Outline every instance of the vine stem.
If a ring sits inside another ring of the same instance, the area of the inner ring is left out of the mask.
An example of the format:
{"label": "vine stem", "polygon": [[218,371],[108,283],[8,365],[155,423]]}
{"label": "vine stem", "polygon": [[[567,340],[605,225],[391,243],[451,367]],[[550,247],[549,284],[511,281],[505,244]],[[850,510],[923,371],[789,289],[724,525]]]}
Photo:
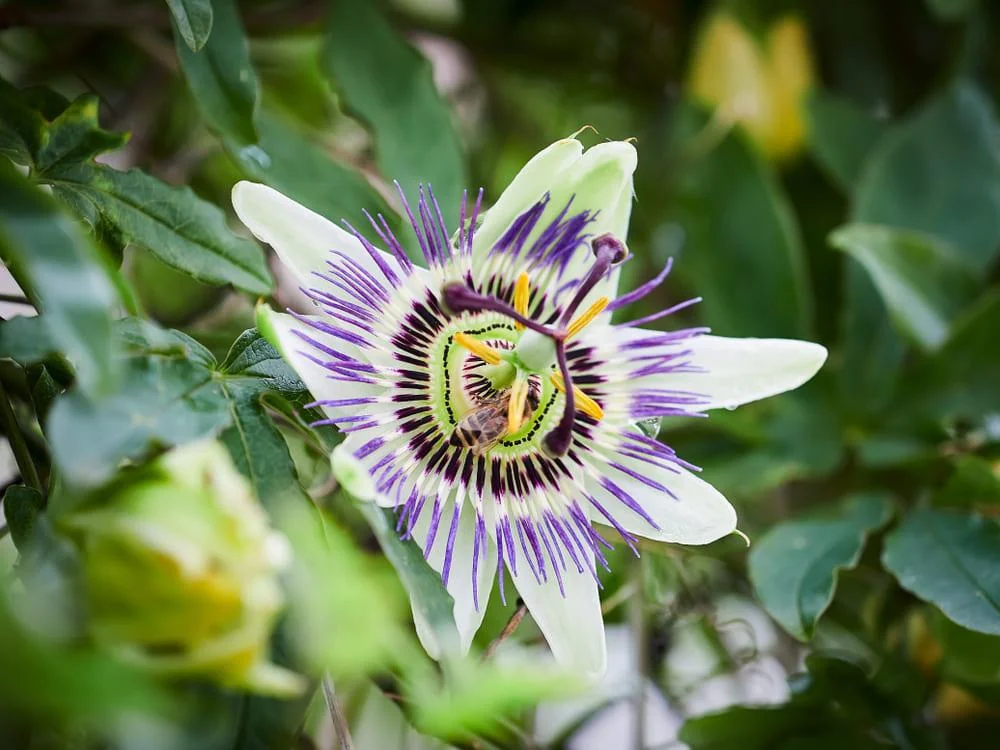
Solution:
{"label": "vine stem", "polygon": [[339,750],[354,750],[354,746],[347,720],[335,693],[334,686],[328,673],[322,680],[322,686],[325,699],[336,734]]}
{"label": "vine stem", "polygon": [[9,441],[13,453],[22,479],[26,484],[41,493],[43,490],[40,478],[16,417],[8,393],[0,381],[0,424]]}

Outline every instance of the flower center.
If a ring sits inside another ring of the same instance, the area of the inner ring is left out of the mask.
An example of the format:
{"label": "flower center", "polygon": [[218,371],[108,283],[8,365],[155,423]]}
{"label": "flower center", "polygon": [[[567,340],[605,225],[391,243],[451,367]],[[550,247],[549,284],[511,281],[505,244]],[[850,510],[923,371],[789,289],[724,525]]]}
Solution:
{"label": "flower center", "polygon": [[[571,442],[576,409],[597,420],[603,419],[603,409],[573,384],[566,356],[566,343],[577,335],[605,309],[610,300],[603,296],[594,301],[580,315],[575,315],[585,298],[612,266],[624,260],[627,253],[623,244],[611,235],[602,235],[593,241],[594,262],[554,326],[541,323],[529,317],[528,306],[531,291],[529,276],[523,272],[517,277],[511,305],[495,297],[481,294],[462,282],[446,284],[441,295],[445,303],[453,312],[497,312],[513,320],[517,339],[512,350],[500,350],[465,333],[455,333],[454,342],[488,365],[483,374],[503,399],[492,406],[494,412],[505,412],[504,432],[511,435],[520,429],[530,411],[528,402],[530,377],[539,375],[546,376],[554,387],[565,395],[564,411],[558,425],[545,436],[544,445],[549,453],[558,456],[566,454]],[[498,430],[503,418],[499,414],[491,425],[490,434]]]}

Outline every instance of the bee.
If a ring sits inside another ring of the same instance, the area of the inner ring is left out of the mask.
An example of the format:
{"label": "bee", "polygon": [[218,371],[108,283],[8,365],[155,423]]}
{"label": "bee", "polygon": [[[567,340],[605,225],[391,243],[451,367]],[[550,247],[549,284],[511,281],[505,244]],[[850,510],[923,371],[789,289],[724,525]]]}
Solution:
{"label": "bee", "polygon": [[[508,432],[508,411],[511,391],[506,390],[483,402],[468,412],[459,422],[450,436],[449,442],[452,446],[470,449],[475,456],[481,456],[497,444]],[[530,389],[525,403],[523,421],[530,420],[539,403],[537,393]]]}

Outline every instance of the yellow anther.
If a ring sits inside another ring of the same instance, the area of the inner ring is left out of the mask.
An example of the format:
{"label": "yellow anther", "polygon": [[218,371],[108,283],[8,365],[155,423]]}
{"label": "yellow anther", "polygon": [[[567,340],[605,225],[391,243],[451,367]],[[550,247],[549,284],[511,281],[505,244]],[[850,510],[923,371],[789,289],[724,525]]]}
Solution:
{"label": "yellow anther", "polygon": [[[598,421],[602,419],[604,415],[603,408],[574,384],[573,389],[577,409]],[[554,372],[550,377],[552,383],[559,391],[565,393],[565,383],[560,373]]]}
{"label": "yellow anther", "polygon": [[471,352],[485,362],[491,365],[497,365],[501,363],[502,359],[500,353],[492,347],[464,333],[455,333],[454,340],[457,344]]}
{"label": "yellow anther", "polygon": [[[529,277],[526,272],[521,272],[517,278],[513,295],[513,305],[515,310],[523,316],[527,316],[530,291]],[[523,324],[515,322],[515,326],[517,330],[523,330]]]}
{"label": "yellow anther", "polygon": [[602,296],[595,301],[591,306],[571,322],[567,329],[566,340],[571,339],[581,331],[599,315],[609,303],[609,297]]}
{"label": "yellow anther", "polygon": [[508,434],[514,434],[521,428],[529,389],[529,384],[527,380],[522,378],[517,378],[514,382],[511,388],[510,396],[508,404],[508,428],[507,430]]}

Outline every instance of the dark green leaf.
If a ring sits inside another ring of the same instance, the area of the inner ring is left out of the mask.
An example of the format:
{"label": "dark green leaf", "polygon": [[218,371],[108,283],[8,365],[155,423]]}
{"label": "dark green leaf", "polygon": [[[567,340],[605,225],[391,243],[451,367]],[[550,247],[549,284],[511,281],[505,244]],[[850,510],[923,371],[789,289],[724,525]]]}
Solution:
{"label": "dark green leaf", "polygon": [[[740,132],[734,132],[681,174],[676,200],[686,237],[684,272],[690,275],[704,302],[698,306],[705,322],[718,332],[733,336],[780,336],[808,338],[812,323],[812,302],[805,275],[805,262],[800,233],[794,214],[773,172]],[[681,115],[681,127],[688,135],[702,128],[706,118],[689,110]]]}
{"label": "dark green leaf", "polygon": [[190,43],[175,14],[175,45],[180,65],[195,101],[209,127],[219,134],[232,139],[241,145],[253,144],[258,140],[254,119],[258,104],[259,90],[258,80],[250,59],[249,46],[235,0],[213,0],[214,15],[210,16],[211,33],[200,49]]}
{"label": "dark green leaf", "polygon": [[381,13],[377,4],[366,0],[338,0],[332,7],[327,40],[322,55],[322,62],[348,109],[370,125],[374,133],[380,171],[386,178],[398,180],[411,202],[415,202],[419,182],[432,185],[446,215],[457,212],[466,183],[464,158],[448,106],[435,88],[430,64],[396,32]]}
{"label": "dark green leaf", "polygon": [[21,165],[33,165],[35,155],[41,146],[46,125],[44,118],[29,102],[23,92],[0,79],[0,154]]}
{"label": "dark green leaf", "polygon": [[12,359],[22,365],[40,361],[59,350],[59,346],[51,333],[45,316],[17,316],[0,322],[0,357]]}
{"label": "dark green leaf", "polygon": [[84,95],[76,100],[47,126],[42,143],[35,156],[35,168],[41,172],[57,169],[61,163],[69,166],[73,163],[87,161],[99,154],[120,148],[129,140],[127,133],[114,133],[101,129],[98,121],[99,99],[93,95]]}
{"label": "dark green leaf", "polygon": [[886,135],[868,161],[856,191],[852,219],[857,222],[883,224],[932,234],[947,242],[963,257],[978,268],[987,267],[1000,245],[1000,132],[993,108],[987,97],[971,84],[957,83]]}
{"label": "dark green leaf", "polygon": [[809,95],[806,104],[810,146],[816,159],[842,189],[848,192],[852,190],[860,175],[866,159],[887,128],[887,123],[845,99],[824,91],[816,91]]}
{"label": "dark green leaf", "polygon": [[254,393],[275,392],[292,399],[303,396],[306,392],[305,386],[291,368],[272,345],[261,336],[255,328],[242,333],[233,344],[220,368],[230,386],[243,388]]}
{"label": "dark green leaf", "polygon": [[934,418],[958,415],[975,418],[1000,408],[1000,390],[996,387],[1000,379],[1000,356],[996,350],[997,332],[1000,328],[1000,294],[992,294],[985,297],[971,310],[953,325],[953,334],[940,350],[923,361],[907,378],[898,399],[897,418],[902,419],[914,413]]}
{"label": "dark green leaf", "polygon": [[905,334],[924,349],[936,349],[947,338],[952,320],[976,297],[979,286],[975,269],[934,237],[884,226],[851,224],[835,230],[828,239],[831,245],[848,253],[864,266],[881,295],[892,319]]}
{"label": "dark green leaf", "polygon": [[273,508],[285,500],[306,500],[285,440],[264,408],[261,400],[264,393],[276,393],[293,400],[306,394],[305,387],[277,352],[253,329],[241,335],[234,344],[219,371],[223,376],[220,383],[229,404],[233,425],[221,436],[240,471],[251,480],[257,495],[265,505]]}
{"label": "dark green leaf", "polygon": [[910,513],[886,539],[882,560],[884,565],[897,579],[903,588],[936,606],[953,621],[974,631],[996,635],[1000,634],[1000,528],[995,521],[959,512],[919,507]]}
{"label": "dark green leaf", "polygon": [[213,23],[213,12],[211,0],[166,0],[173,17],[175,29],[192,51],[198,52],[209,37]]}
{"label": "dark green leaf", "polygon": [[75,366],[81,386],[88,392],[107,391],[114,384],[117,371],[111,336],[112,315],[118,299],[98,252],[69,217],[63,215],[49,196],[8,167],[0,169],[0,255],[12,270],[22,288],[36,301],[45,320],[45,327],[58,348]]}
{"label": "dark green leaf", "polygon": [[45,180],[66,190],[71,190],[93,204],[102,217],[116,227],[128,239],[143,246],[169,265],[206,282],[220,284],[230,283],[253,294],[268,294],[272,283],[262,252],[255,243],[235,236],[226,226],[222,212],[215,206],[199,198],[188,187],[172,187],[136,169],[120,172],[98,164],[79,164],[46,173]]}
{"label": "dark green leaf", "polygon": [[769,613],[790,633],[801,640],[809,640],[817,621],[832,601],[839,571],[852,568],[857,565],[867,537],[887,522],[891,515],[891,503],[886,497],[878,495],[860,495],[849,501],[841,514],[825,519],[787,521],[776,526],[752,547],[749,558],[749,574],[759,599]]}
{"label": "dark green leaf", "polygon": [[29,537],[38,515],[44,508],[44,499],[39,491],[33,488],[21,485],[12,485],[7,488],[3,496],[3,508],[6,521],[13,541],[16,547],[21,550]]}
{"label": "dark green leaf", "polygon": [[367,521],[387,558],[395,569],[411,599],[412,606],[417,610],[431,630],[443,654],[455,653],[459,643],[459,637],[453,614],[454,601],[443,585],[441,578],[427,563],[421,550],[413,540],[403,540],[396,531],[392,512],[368,502],[361,502],[357,505]]}
{"label": "dark green leaf", "polygon": [[901,336],[896,332],[885,304],[867,272],[857,261],[850,259],[845,270],[845,297],[840,329],[843,343],[843,364],[840,377],[843,403],[856,415],[869,415],[882,409],[893,396],[906,348]]}
{"label": "dark green leaf", "polygon": [[396,215],[379,195],[358,172],[335,161],[319,147],[313,144],[293,126],[272,113],[262,112],[258,119],[260,140],[257,145],[240,148],[234,144],[227,143],[230,152],[248,178],[265,183],[305,206],[337,223],[345,217],[362,232],[368,225],[361,210],[366,208],[371,214],[384,213],[391,226],[397,223]]}
{"label": "dark green leaf", "polygon": [[30,365],[26,370],[27,380],[37,417],[40,421],[44,421],[52,404],[62,391],[62,387],[53,375],[49,367],[41,364]]}
{"label": "dark green leaf", "polygon": [[128,357],[125,361],[124,380],[119,390],[100,400],[92,400],[77,392],[69,393],[57,401],[49,414],[46,429],[54,460],[67,481],[75,485],[92,486],[107,480],[124,460],[139,461],[157,449],[170,447],[218,432],[230,423],[231,415],[223,389],[212,373],[200,364],[188,359],[153,355]]}
{"label": "dark green leaf", "polygon": [[142,355],[157,354],[171,356],[178,355],[187,358],[208,369],[216,364],[215,359],[211,352],[196,340],[179,331],[159,328],[154,324],[139,318],[124,318],[116,321],[115,334],[121,343],[123,350],[128,353]]}

